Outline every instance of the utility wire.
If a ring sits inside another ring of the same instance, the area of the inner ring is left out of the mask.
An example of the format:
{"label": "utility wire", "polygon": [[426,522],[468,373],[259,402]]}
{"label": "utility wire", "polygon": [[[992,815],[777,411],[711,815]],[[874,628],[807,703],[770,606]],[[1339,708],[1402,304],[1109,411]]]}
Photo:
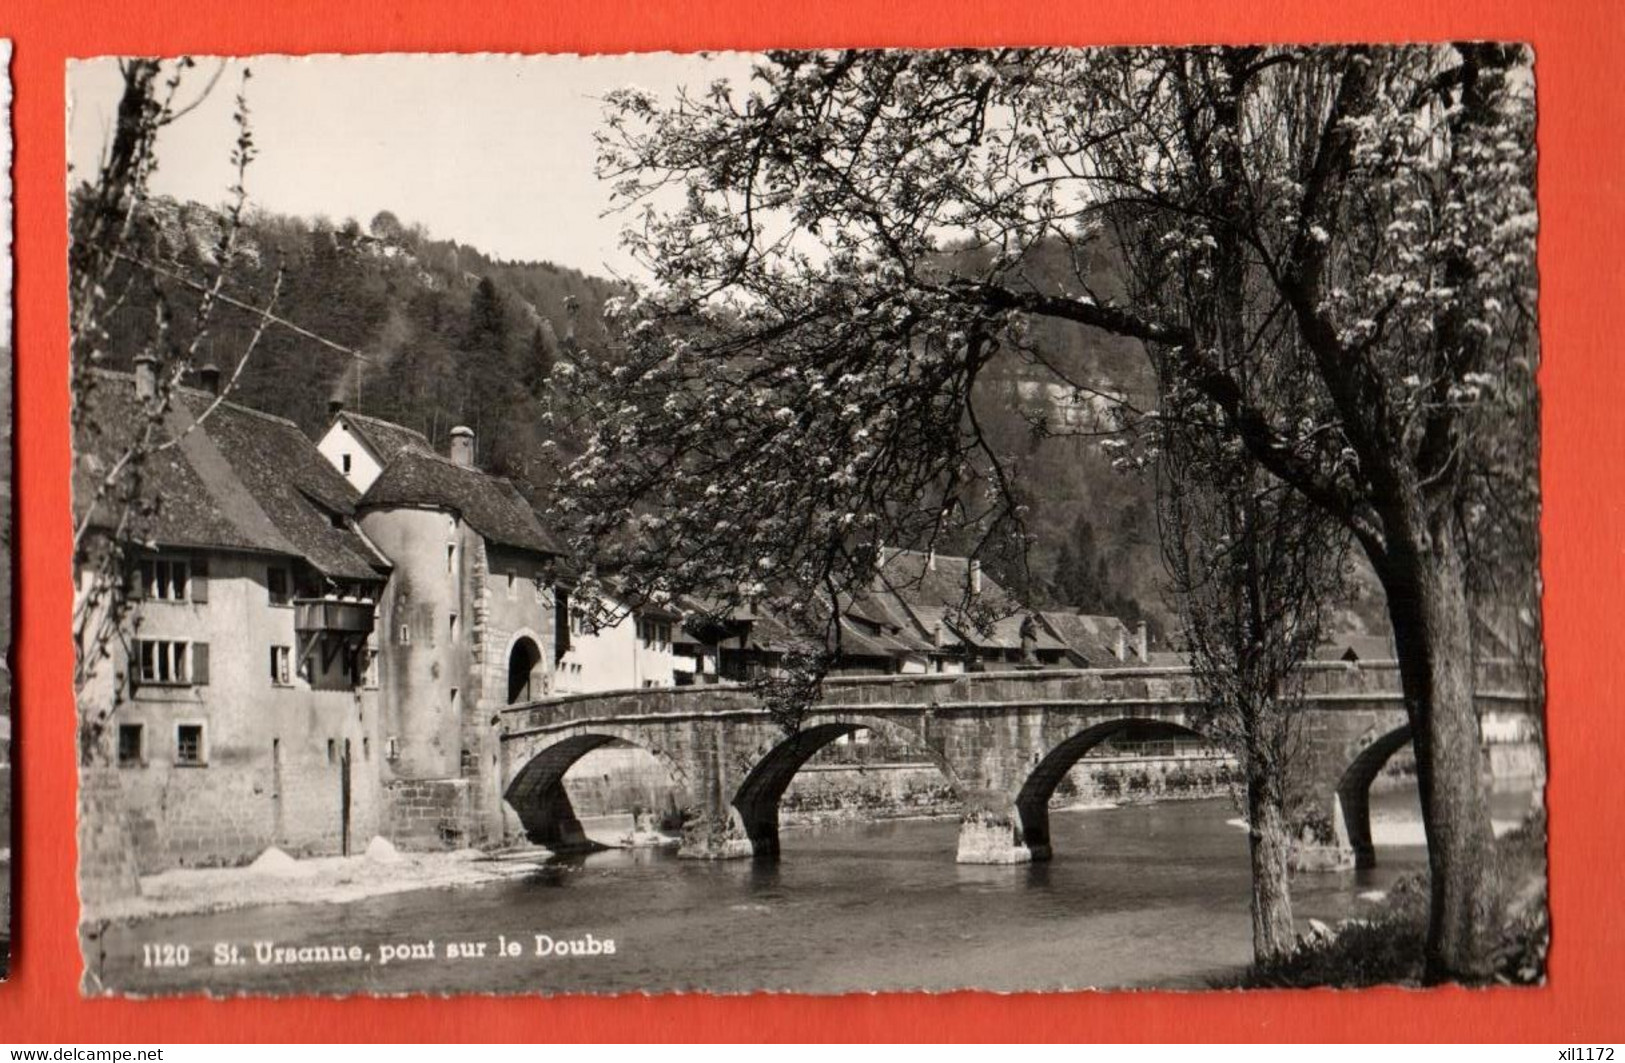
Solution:
{"label": "utility wire", "polygon": [[[283,327],[295,333],[364,363],[372,364],[373,359],[354,349],[327,338],[282,317],[265,308],[255,306],[232,297],[222,292],[215,292],[213,296],[218,301],[254,314]],[[115,252],[116,258],[166,278],[200,293],[206,294],[210,291],[207,286],[157,264],[120,252]]]}

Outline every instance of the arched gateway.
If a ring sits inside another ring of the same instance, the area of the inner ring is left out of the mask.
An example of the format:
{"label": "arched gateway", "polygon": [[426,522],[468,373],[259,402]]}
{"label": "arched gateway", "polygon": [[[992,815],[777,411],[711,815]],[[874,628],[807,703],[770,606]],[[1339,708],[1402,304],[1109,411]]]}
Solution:
{"label": "arched gateway", "polygon": [[509,654],[507,673],[507,704],[512,705],[532,702],[544,694],[543,678],[545,674],[541,649],[535,640],[527,635],[522,635],[514,639]]}
{"label": "arched gateway", "polygon": [[[926,750],[962,801],[964,809],[957,858],[966,863],[1020,863],[1051,856],[1047,805],[1062,777],[1089,749],[1110,738],[1199,737],[1200,695],[1188,670],[1166,668],[843,678],[827,681],[824,695],[795,734],[788,735],[744,686],[685,687],[561,697],[510,707],[501,714],[503,793],[523,832],[540,844],[567,848],[584,840],[562,789],[563,773],[585,752],[617,737],[643,747],[662,761],[687,806],[681,855],[706,858],[778,855],[778,804],[795,773],[820,749],[841,736],[867,728]],[[1307,666],[1305,706],[1319,793],[1328,812],[1346,824],[1343,858],[1370,861],[1364,794],[1383,763],[1408,737],[1396,669],[1391,662]],[[1516,690],[1496,686],[1498,672],[1480,678],[1480,711],[1537,716],[1540,708]]]}

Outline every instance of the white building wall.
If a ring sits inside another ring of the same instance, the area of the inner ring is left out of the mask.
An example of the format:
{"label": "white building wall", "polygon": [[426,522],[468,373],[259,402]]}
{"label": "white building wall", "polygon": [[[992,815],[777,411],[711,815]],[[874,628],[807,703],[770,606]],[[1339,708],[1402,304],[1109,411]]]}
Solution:
{"label": "white building wall", "polygon": [[317,444],[317,448],[345,477],[359,492],[366,492],[382,471],[382,467],[365,444],[351,432],[341,418],[335,421]]}
{"label": "white building wall", "polygon": [[[649,646],[638,636],[637,616],[626,616],[614,625],[592,633],[572,631],[569,650],[559,664],[555,674],[555,688],[558,693],[584,693],[672,686],[677,665],[669,638],[661,645]],[[673,629],[679,621],[666,621]]]}

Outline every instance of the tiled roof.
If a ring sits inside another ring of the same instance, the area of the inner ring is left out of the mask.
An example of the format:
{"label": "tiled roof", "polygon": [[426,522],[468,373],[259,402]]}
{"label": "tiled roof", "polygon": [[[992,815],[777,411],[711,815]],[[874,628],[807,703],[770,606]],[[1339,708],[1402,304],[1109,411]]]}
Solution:
{"label": "tiled roof", "polygon": [[413,506],[439,507],[455,511],[488,540],[504,546],[558,557],[564,554],[537,517],[535,511],[509,480],[458,464],[444,457],[408,446],[397,453],[358,502],[361,509]]}
{"label": "tiled roof", "polygon": [[[356,493],[292,421],[224,401],[215,406],[213,394],[179,387],[157,436],[175,443],[148,456],[142,476],[143,491],[157,506],[137,534],[159,546],[250,550],[302,558],[331,579],[377,580],[388,565],[347,522],[355,513]],[[147,419],[129,374],[95,370],[76,432],[75,511],[80,514],[113,463],[132,445]],[[107,528],[115,518],[104,502],[92,522]]]}
{"label": "tiled roof", "polygon": [[432,453],[433,449],[426,437],[416,430],[388,421],[349,411],[342,411],[338,416],[355,436],[371,450],[381,465],[386,465],[402,450],[410,448]]}
{"label": "tiled roof", "polygon": [[896,594],[909,606],[923,605],[958,610],[973,600],[989,610],[1014,615],[1020,606],[1005,589],[983,571],[980,577],[980,592],[973,594],[972,560],[968,558],[886,547],[882,552],[877,591],[884,588]]}
{"label": "tiled roof", "polygon": [[[882,612],[905,631],[933,649],[944,650],[967,644],[985,648],[1020,648],[1021,606],[1006,590],[984,571],[980,576],[980,591],[973,594],[972,562],[969,558],[893,548],[882,550],[881,563],[870,595],[865,599],[869,612]],[[1054,649],[1062,646],[1039,625],[1039,648]]]}

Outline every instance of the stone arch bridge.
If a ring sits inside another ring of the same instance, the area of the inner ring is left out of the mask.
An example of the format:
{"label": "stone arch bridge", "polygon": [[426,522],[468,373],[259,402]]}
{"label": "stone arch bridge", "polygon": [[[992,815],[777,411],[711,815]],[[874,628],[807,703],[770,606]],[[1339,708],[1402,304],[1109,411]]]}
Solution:
{"label": "stone arch bridge", "polygon": [[[964,803],[957,860],[968,863],[1018,863],[1050,857],[1048,802],[1067,770],[1094,745],[1119,734],[1145,739],[1201,735],[1202,700],[1188,668],[1145,668],[832,678],[826,682],[822,698],[795,735],[787,735],[746,687],[724,685],[652,689],[566,696],[510,707],[501,713],[501,785],[511,818],[529,839],[560,852],[590,846],[562,785],[565,773],[584,753],[619,738],[649,751],[666,767],[686,810],[681,856],[712,858],[778,855],[778,802],[801,765],[836,738],[864,729],[925,749]],[[1310,774],[1335,827],[1340,863],[1374,864],[1368,801],[1371,782],[1410,737],[1395,662],[1325,663],[1308,664],[1303,724]],[[1477,685],[1482,734],[1491,741],[1538,743],[1540,706],[1519,690],[1519,672],[1508,662],[1481,664]]]}

